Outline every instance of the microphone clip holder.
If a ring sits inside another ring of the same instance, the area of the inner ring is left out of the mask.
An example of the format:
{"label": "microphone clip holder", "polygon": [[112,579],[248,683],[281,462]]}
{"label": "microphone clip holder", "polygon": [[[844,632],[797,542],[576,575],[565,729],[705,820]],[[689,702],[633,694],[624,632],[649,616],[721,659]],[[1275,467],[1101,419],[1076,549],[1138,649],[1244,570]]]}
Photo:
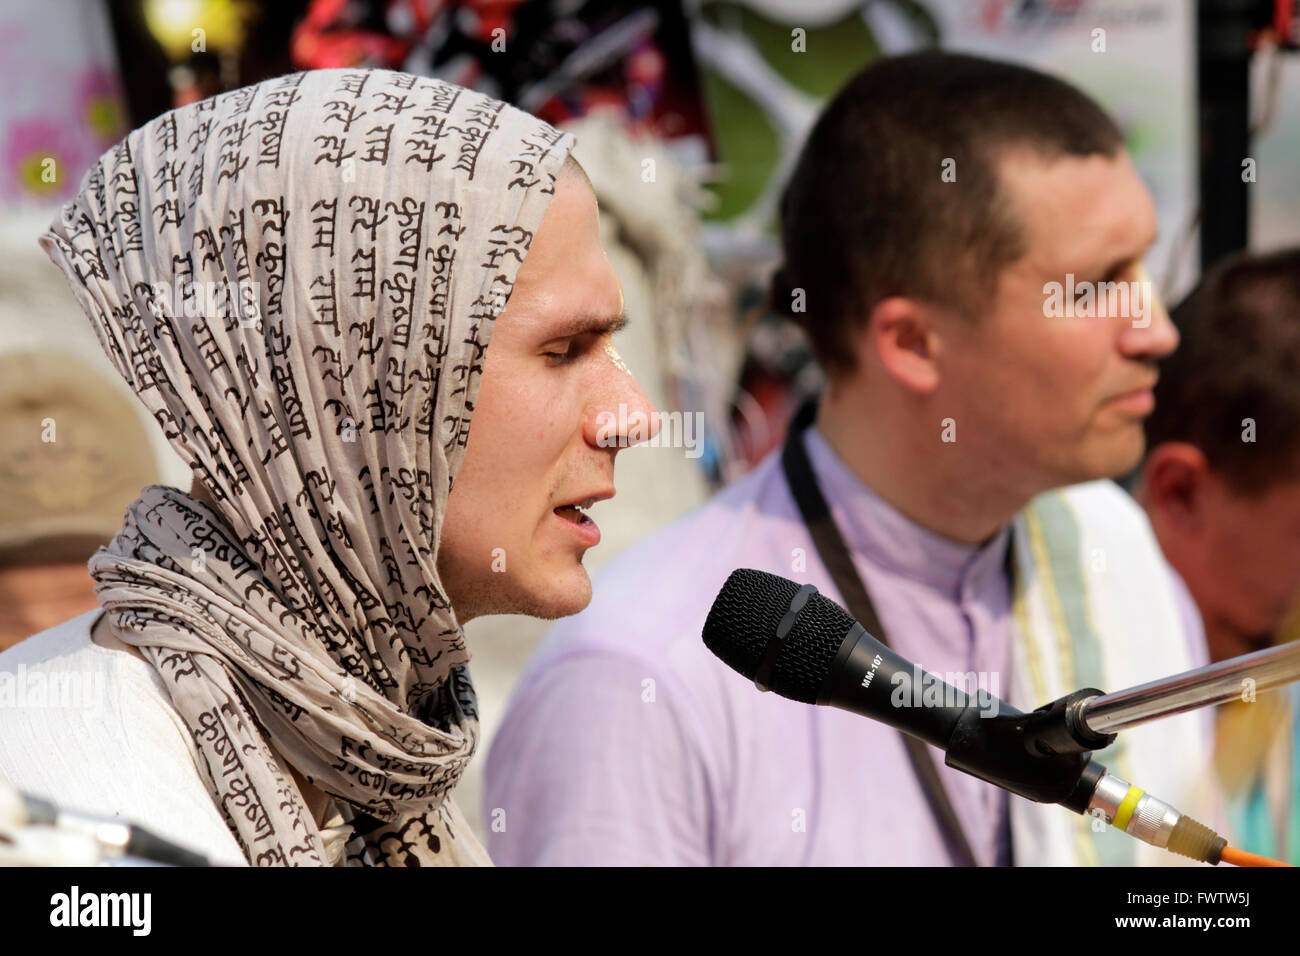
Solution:
{"label": "microphone clip holder", "polygon": [[1086,701],[1102,694],[1099,690],[1086,687],[1025,714],[992,697],[983,702],[997,705],[995,714],[971,701],[957,721],[945,750],[945,763],[1031,800],[1042,803],[1060,803],[1077,812],[1084,813],[1104,768],[1089,758],[1092,751],[1103,749],[1115,740],[1116,734],[1100,734],[1087,729],[1080,714]]}

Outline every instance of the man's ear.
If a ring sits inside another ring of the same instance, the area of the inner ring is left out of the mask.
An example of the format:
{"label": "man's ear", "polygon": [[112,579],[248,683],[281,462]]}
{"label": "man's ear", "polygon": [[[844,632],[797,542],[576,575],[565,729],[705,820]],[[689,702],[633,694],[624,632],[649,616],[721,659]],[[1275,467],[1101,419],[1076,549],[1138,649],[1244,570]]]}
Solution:
{"label": "man's ear", "polygon": [[1145,503],[1166,527],[1186,535],[1197,536],[1206,526],[1205,508],[1210,474],[1205,456],[1199,448],[1186,442],[1169,441],[1159,444],[1150,450],[1143,464],[1141,482]]}
{"label": "man's ear", "polygon": [[901,297],[892,297],[881,300],[872,310],[859,341],[859,367],[882,366],[889,375],[909,390],[924,394],[932,393],[939,384],[938,360],[941,343],[933,319],[926,306],[913,299]]}

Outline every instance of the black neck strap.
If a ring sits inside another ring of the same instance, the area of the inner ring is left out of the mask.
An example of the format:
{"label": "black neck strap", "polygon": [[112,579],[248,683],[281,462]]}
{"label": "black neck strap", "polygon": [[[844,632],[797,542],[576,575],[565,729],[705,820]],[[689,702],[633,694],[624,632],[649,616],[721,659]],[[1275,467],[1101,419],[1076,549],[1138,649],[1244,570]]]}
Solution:
{"label": "black neck strap", "polygon": [[[854,567],[852,558],[821,491],[804,447],[803,433],[815,420],[817,405],[815,400],[805,404],[796,415],[789,428],[782,454],[782,464],[787,482],[820,557],[852,615],[880,642],[889,647],[885,632],[864,583]],[[943,832],[957,865],[976,866],[976,860],[926,744],[917,738],[902,734],[909,759],[932,812]]]}

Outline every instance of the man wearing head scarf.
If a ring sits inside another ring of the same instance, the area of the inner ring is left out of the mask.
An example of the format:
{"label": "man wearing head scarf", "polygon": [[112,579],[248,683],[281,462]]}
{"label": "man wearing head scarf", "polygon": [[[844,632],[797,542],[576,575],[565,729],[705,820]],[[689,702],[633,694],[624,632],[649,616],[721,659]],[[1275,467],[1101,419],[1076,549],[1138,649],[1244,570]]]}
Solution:
{"label": "man wearing head scarf", "polygon": [[504,103],[442,81],[384,71],[325,70],[280,77],[169,112],[132,133],[94,166],[41,244],[64,272],[107,353],[196,476],[192,493],[152,484],[127,508],[121,531],[88,564],[101,607],[0,654],[0,671],[24,694],[49,675],[82,676],[93,690],[0,710],[0,778],[68,807],[119,815],[216,859],[260,865],[452,865],[490,862],[449,797],[479,737],[462,624],[492,612],[555,617],[578,612],[592,597],[582,558],[600,532],[580,508],[611,495],[618,440],[595,430],[601,412],[623,403],[652,417],[653,410],[608,341],[623,320],[621,290],[599,244],[595,198],[570,153],[574,138]]}

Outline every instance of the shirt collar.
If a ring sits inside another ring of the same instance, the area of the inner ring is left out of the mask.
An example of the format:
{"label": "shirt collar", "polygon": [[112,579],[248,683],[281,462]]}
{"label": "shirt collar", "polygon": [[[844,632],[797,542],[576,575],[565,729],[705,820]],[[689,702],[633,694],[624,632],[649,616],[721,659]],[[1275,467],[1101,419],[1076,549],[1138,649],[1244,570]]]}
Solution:
{"label": "shirt collar", "polygon": [[805,449],[836,523],[850,551],[894,573],[914,579],[955,600],[970,597],[988,587],[1001,574],[1010,537],[1010,524],[1005,525],[981,546],[957,542],[925,529],[880,497],[847,466],[814,424],[804,431]]}

